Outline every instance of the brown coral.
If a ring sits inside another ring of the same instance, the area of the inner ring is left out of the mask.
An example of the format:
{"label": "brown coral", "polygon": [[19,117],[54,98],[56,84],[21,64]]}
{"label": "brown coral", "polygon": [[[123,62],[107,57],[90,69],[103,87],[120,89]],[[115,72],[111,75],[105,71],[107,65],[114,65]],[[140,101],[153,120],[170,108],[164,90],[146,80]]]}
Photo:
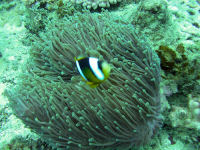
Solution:
{"label": "brown coral", "polygon": [[156,50],[157,53],[161,60],[161,67],[164,71],[163,78],[170,80],[173,80],[178,86],[178,91],[182,93],[186,94],[190,92],[197,91],[198,93],[199,85],[197,82],[197,81],[200,77],[200,68],[199,70],[200,63],[199,59],[200,55],[198,53],[196,54],[189,54],[187,50],[185,48],[183,44],[179,44],[176,48],[175,50],[167,46],[161,45],[158,50]]}

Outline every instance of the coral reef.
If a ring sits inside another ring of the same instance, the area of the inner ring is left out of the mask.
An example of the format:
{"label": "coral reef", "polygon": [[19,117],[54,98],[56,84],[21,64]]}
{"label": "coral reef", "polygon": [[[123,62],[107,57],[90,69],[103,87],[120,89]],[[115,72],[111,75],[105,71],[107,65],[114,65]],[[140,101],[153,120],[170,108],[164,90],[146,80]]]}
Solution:
{"label": "coral reef", "polygon": [[200,54],[192,54],[194,55],[189,54],[183,45],[184,44],[179,44],[175,50],[172,49],[166,46],[161,45],[156,51],[159,56],[161,60],[161,67],[165,73],[161,75],[164,79],[173,80],[173,81],[177,86],[177,92],[182,93],[186,95],[189,93],[193,92],[199,93],[200,84],[199,86],[198,81],[200,78],[200,58]]}
{"label": "coral reef", "polygon": [[[188,106],[189,112],[190,110],[191,119],[194,124],[197,123],[197,126],[196,126],[200,131],[200,96],[195,96],[189,95],[188,98],[189,99]],[[191,122],[190,120],[189,122]]]}
{"label": "coral reef", "polygon": [[142,0],[137,6],[137,11],[129,10],[134,12],[133,13],[131,20],[132,20],[132,24],[137,28],[150,39],[154,47],[158,47],[162,44],[163,45],[173,45],[176,41],[179,36],[179,34],[176,29],[177,28],[176,24],[172,21],[172,17],[171,13],[168,8],[168,2],[165,0]]}
{"label": "coral reef", "polygon": [[[134,21],[133,19],[133,24],[140,24],[140,28],[141,27],[149,26],[149,28],[160,28],[165,24],[169,21],[169,13],[167,8],[168,6],[167,1],[163,0],[158,0],[160,1],[154,0],[143,0],[145,1],[141,1],[138,7],[137,14],[135,17]],[[156,20],[157,20],[157,22],[153,21]],[[159,26],[160,23],[160,27]]]}
{"label": "coral reef", "polygon": [[12,0],[7,0],[9,1],[4,0],[2,1],[0,1],[0,14],[1,12],[0,19],[0,26],[3,26],[7,24],[7,23],[11,24],[15,24],[14,23],[19,27],[22,23],[21,13],[22,15],[24,11],[24,7],[19,5],[17,5],[17,3],[21,3],[21,1],[19,0],[14,1]]}
{"label": "coral reef", "polygon": [[[185,48],[189,50],[189,51],[196,52],[198,53],[199,49],[199,47],[198,43],[200,42],[200,37],[199,39],[200,34],[199,21],[200,23],[199,13],[200,15],[199,9],[199,5],[198,1],[194,0],[195,1],[187,1],[183,0],[177,1],[169,0],[169,7],[168,7],[172,15],[173,19],[177,24],[180,35],[178,40],[182,42],[180,43],[184,43]],[[179,44],[178,42],[177,44]]]}
{"label": "coral reef", "polygon": [[81,4],[84,8],[88,9],[92,9],[94,10],[98,8],[106,8],[110,7],[110,5],[116,4],[122,1],[123,0],[61,0],[57,1],[51,0],[40,0],[42,1],[34,0],[24,0],[25,3],[30,6],[35,4],[37,3],[43,6],[44,8],[44,5],[47,9],[52,10],[59,9],[57,10],[62,9],[61,7],[71,3],[72,4],[77,5]]}
{"label": "coral reef", "polygon": [[[161,103],[161,108],[164,112],[164,124],[159,133],[149,144],[142,148],[136,148],[136,150],[170,150],[174,149],[181,150],[196,150],[200,148],[200,137],[198,115],[192,110],[198,110],[197,105],[199,97],[200,86],[199,73],[199,64],[200,34],[199,0],[180,0],[176,1],[172,0],[137,0],[131,1],[127,0],[110,6],[109,13],[113,18],[120,17],[117,21],[122,21],[126,24],[132,22],[135,28],[139,29],[140,32],[144,33],[150,39],[151,43],[161,59],[162,88]],[[30,38],[33,34],[39,36],[40,32],[53,30],[46,26],[54,19],[60,22],[58,18],[67,19],[77,11],[83,12],[83,6],[65,0],[11,0],[0,0],[0,43],[2,56],[0,59],[0,91],[10,84],[12,88],[18,79],[16,77],[24,63],[27,57],[27,51],[34,41]],[[0,100],[1,126],[0,149],[14,149],[19,148],[23,149],[30,148],[35,148],[35,144],[30,142],[31,139],[25,137],[25,133],[31,136],[31,131],[27,132],[23,125],[13,114],[8,104],[8,100],[0,94]],[[100,12],[99,6],[96,10],[91,9],[92,12]],[[183,47],[185,49],[180,51],[179,47]],[[37,149],[42,149],[42,147],[37,147]]]}
{"label": "coral reef", "polygon": [[15,7],[17,2],[16,1],[8,0],[4,0],[0,1],[0,11],[4,10],[8,10],[14,7]]}
{"label": "coral reef", "polygon": [[40,1],[35,0],[31,1],[24,1],[24,5],[25,5],[27,10],[25,14],[25,21],[24,19],[25,26],[29,31],[30,33],[35,34],[39,34],[37,33],[43,31],[48,23],[48,21],[57,18],[62,18],[65,16],[69,16],[73,15],[74,11],[76,11],[77,8],[71,4],[72,3],[61,1],[63,0],[57,1],[52,1],[44,0]]}
{"label": "coral reef", "polygon": [[1,147],[1,150],[48,150],[46,149],[50,150],[54,150],[53,148],[49,146],[44,142],[43,142],[39,139],[35,140],[37,139],[32,139],[29,137],[23,138],[25,137],[16,137],[18,138],[14,138],[12,141],[11,140],[9,144],[6,144]]}
{"label": "coral reef", "polygon": [[[8,88],[5,92],[9,99],[12,107],[18,117],[29,127],[38,133],[45,140],[49,142],[52,146],[62,149],[95,149],[116,148],[125,150],[137,145],[145,144],[150,140],[159,128],[161,123],[160,106],[160,66],[159,59],[146,40],[138,35],[131,24],[124,24],[116,20],[106,13],[100,15],[87,13],[70,17],[64,21],[56,22],[55,25],[50,25],[46,32],[40,34],[40,37],[35,37],[33,45],[30,53],[31,57],[27,64],[27,71],[22,73],[19,77],[17,82],[16,87]],[[92,56],[107,60],[112,66],[110,78],[98,87],[93,89],[86,85],[80,78],[75,67],[74,57],[79,55]]]}
{"label": "coral reef", "polygon": [[[187,100],[188,102],[186,107],[182,106],[178,106],[174,104],[176,104],[175,102],[172,106],[171,104],[171,109],[168,116],[166,118],[167,121],[165,121],[170,127],[171,125],[173,129],[174,127],[174,131],[172,130],[168,132],[171,132],[171,137],[173,136],[174,139],[182,139],[186,143],[188,142],[193,144],[194,146],[193,150],[194,149],[198,149],[198,148],[200,145],[199,141],[200,135],[200,103],[199,99],[200,97],[197,95],[193,96],[190,94],[189,93],[188,97],[182,97],[181,100],[183,102]],[[184,135],[184,133],[187,133],[187,135]],[[177,95],[176,98],[177,99],[178,99]],[[176,97],[172,98],[175,99],[175,98]]]}
{"label": "coral reef", "polygon": [[82,4],[82,6],[88,9],[97,9],[99,7],[105,8],[106,7],[110,7],[111,4],[115,4],[122,1],[123,0],[71,0],[71,2],[73,2],[77,4]]}

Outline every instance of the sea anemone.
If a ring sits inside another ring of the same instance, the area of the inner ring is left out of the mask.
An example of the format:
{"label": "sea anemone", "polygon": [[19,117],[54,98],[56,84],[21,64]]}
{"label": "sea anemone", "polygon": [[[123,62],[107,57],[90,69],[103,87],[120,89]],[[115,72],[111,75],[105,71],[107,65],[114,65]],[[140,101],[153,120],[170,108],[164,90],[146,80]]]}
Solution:
{"label": "sea anemone", "polygon": [[[78,14],[63,21],[57,22],[50,26],[47,30],[47,32],[41,33],[39,37],[35,38],[30,53],[30,58],[26,65],[27,71],[21,73],[15,87],[11,87],[6,90],[6,94],[16,115],[30,128],[38,134],[51,145],[60,149],[75,149],[95,150],[108,148],[125,150],[129,148],[147,143],[152,137],[160,126],[161,122],[160,109],[160,64],[159,59],[156,54],[150,47],[147,40],[138,35],[132,24],[124,24],[119,20],[110,16],[107,13],[97,14],[84,13],[86,14]],[[91,88],[82,81],[80,76],[76,70],[74,58],[81,55],[88,56],[93,56],[108,61],[112,66],[110,77],[96,88]]]}

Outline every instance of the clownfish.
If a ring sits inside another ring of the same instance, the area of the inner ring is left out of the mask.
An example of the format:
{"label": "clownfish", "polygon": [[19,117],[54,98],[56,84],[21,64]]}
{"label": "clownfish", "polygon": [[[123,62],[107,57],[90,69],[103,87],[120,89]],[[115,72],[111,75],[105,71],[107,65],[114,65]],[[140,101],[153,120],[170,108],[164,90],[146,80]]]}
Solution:
{"label": "clownfish", "polygon": [[98,58],[92,57],[83,57],[77,58],[75,57],[76,66],[79,72],[83,79],[90,87],[94,88],[96,87],[103,82],[109,77],[110,73],[111,67],[108,63],[104,61],[100,61]]}

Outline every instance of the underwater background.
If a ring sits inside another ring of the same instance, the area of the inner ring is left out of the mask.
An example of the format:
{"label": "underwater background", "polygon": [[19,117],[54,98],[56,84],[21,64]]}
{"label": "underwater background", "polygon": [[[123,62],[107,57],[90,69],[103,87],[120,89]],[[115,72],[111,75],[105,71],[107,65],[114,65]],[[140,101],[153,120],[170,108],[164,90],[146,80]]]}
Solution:
{"label": "underwater background", "polygon": [[[23,150],[34,149],[39,150],[68,149],[73,150],[80,149],[93,150],[97,149],[126,150],[200,150],[200,15],[200,0],[194,0],[113,0],[22,0],[0,0],[0,125],[0,150]],[[92,89],[84,83],[76,72],[74,58],[79,55],[93,56],[106,60],[113,65],[110,78],[98,87]],[[101,130],[98,126],[93,127],[93,124],[105,124]]]}

